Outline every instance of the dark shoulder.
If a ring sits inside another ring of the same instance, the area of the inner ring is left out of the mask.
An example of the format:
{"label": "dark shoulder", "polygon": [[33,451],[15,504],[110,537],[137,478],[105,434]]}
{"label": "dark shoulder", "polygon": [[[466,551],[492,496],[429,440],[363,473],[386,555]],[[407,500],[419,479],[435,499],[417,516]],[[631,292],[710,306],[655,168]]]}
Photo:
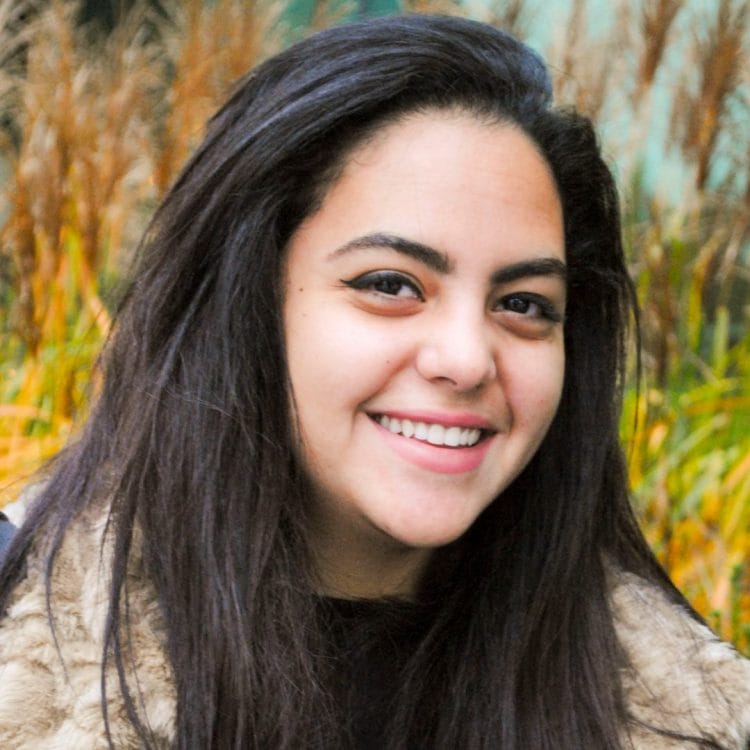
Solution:
{"label": "dark shoulder", "polygon": [[4,553],[12,538],[16,530],[16,528],[10,521],[5,514],[0,511],[0,561],[2,561]]}
{"label": "dark shoulder", "polygon": [[[672,600],[660,587],[631,573],[617,572],[611,575],[611,606],[617,634],[628,663],[623,670],[622,681],[628,712],[639,722],[689,735],[707,736],[728,749],[744,750],[750,746],[750,662],[728,644],[722,641],[684,605]],[[667,744],[652,747],[681,747]]]}
{"label": "dark shoulder", "polygon": [[17,531],[16,527],[4,513],[0,510],[0,567],[2,567],[9,550],[12,541]]}

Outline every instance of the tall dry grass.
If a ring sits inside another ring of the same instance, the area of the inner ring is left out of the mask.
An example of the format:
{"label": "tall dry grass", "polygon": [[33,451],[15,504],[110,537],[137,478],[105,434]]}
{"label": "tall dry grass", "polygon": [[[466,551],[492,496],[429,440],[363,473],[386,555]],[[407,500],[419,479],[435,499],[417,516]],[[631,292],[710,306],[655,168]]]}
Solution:
{"label": "tall dry grass", "polygon": [[[750,283],[750,4],[745,0],[723,0],[703,5],[682,0],[643,0],[639,3],[619,3],[613,12],[618,21],[592,42],[583,31],[590,3],[573,0],[567,28],[552,51],[558,95],[588,112],[611,136],[604,149],[618,154],[617,166],[626,209],[624,225],[628,254],[643,311],[644,380],[640,401],[631,385],[623,421],[623,438],[631,445],[630,478],[646,534],[660,559],[699,611],[743,650],[750,653]],[[621,131],[612,135],[611,122],[621,123]],[[669,161],[679,162],[679,169],[670,169]]]}
{"label": "tall dry grass", "polygon": [[[208,7],[195,0],[174,4],[168,23],[139,7],[109,37],[92,43],[90,34],[76,26],[76,4],[54,0],[47,10],[39,11],[32,2],[2,4],[0,49],[13,49],[0,70],[0,110],[9,126],[1,151],[9,174],[4,195],[6,216],[0,234],[4,273],[1,284],[2,376],[0,391],[0,491],[7,498],[31,472],[63,446],[85,409],[96,354],[109,330],[117,282],[122,276],[151,210],[201,136],[205,120],[227,94],[234,80],[274,47],[275,6],[242,2],[220,0]],[[18,143],[10,142],[13,129],[19,134]]]}
{"label": "tall dry grass", "polygon": [[[630,387],[623,424],[623,437],[631,446],[631,479],[646,533],[662,561],[699,610],[743,649],[750,652],[750,325],[750,131],[749,1],[743,0],[698,4],[685,0],[623,0],[611,4],[613,24],[593,23],[593,0],[572,0],[567,19],[547,48],[559,100],[575,104],[601,125],[607,152],[615,155],[626,207],[625,226],[629,257],[644,312],[645,380],[640,401]],[[0,167],[6,169],[0,227],[0,504],[12,498],[30,474],[65,443],[86,412],[97,352],[111,325],[110,314],[137,240],[153,208],[201,136],[205,120],[245,70],[301,32],[286,25],[290,6],[284,2],[227,0],[166,2],[167,18],[136,9],[109,38],[92,42],[92,34],[75,27],[75,6],[68,1],[0,0]],[[455,0],[403,0],[406,10],[469,13],[524,35],[545,19],[546,8],[531,0],[460,3]],[[351,12],[352,3],[316,1],[307,20],[310,28],[321,28]],[[665,178],[670,160],[679,162],[677,182]]]}
{"label": "tall dry grass", "polygon": [[4,149],[8,177],[6,220],[0,232],[0,241],[7,273],[3,281],[3,388],[0,418],[0,474],[30,471],[39,460],[62,446],[82,402],[94,354],[110,326],[109,315],[103,298],[139,202],[149,191],[147,157],[149,107],[142,91],[153,85],[153,67],[149,47],[130,43],[124,30],[96,49],[81,44],[76,37],[70,6],[55,1],[48,12],[41,13],[25,27],[28,40],[15,70],[4,70],[5,114],[19,132],[18,144]]}

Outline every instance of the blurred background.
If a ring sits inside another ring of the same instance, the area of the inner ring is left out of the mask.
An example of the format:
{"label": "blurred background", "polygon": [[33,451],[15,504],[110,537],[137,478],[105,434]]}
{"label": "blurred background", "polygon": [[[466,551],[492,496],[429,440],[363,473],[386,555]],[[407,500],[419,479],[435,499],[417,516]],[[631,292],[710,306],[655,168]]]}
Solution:
{"label": "blurred background", "polygon": [[634,366],[627,387],[621,434],[629,456],[634,503],[656,554],[694,605],[722,635],[750,654],[750,0],[254,0],[84,0],[0,0],[0,507],[19,509],[16,499],[40,467],[76,433],[98,388],[97,353],[106,337],[140,237],[155,207],[202,136],[205,121],[250,66],[311,31],[352,18],[400,11],[462,14],[504,27],[526,41],[549,61],[559,103],[576,106],[594,120],[621,189],[627,254],[642,306],[643,376],[638,389]]}

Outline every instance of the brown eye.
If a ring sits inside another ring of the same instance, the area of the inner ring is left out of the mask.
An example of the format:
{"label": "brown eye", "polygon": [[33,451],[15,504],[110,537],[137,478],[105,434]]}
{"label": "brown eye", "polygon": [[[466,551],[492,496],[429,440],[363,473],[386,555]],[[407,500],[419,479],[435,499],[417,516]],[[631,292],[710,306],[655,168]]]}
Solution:
{"label": "brown eye", "polygon": [[494,310],[505,311],[532,319],[546,320],[554,322],[561,322],[563,317],[549,299],[543,296],[528,292],[506,295],[499,300]]}
{"label": "brown eye", "polygon": [[366,274],[351,280],[341,280],[344,284],[354,289],[369,290],[385,296],[406,299],[423,299],[423,295],[416,283],[410,278],[401,273],[386,271],[380,271]]}
{"label": "brown eye", "polygon": [[511,312],[522,314],[527,314],[532,304],[529,300],[518,297],[513,297],[505,302],[505,308]]}

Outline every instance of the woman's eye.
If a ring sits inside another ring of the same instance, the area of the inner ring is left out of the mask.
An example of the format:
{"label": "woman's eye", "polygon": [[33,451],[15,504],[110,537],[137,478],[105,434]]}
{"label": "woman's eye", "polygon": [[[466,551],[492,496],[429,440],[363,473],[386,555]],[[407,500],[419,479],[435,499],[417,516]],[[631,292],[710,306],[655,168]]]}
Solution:
{"label": "woman's eye", "polygon": [[423,295],[416,282],[403,274],[389,271],[379,271],[370,273],[348,280],[341,279],[342,283],[351,288],[361,290],[368,290],[384,296],[405,299],[411,299],[424,300]]}
{"label": "woman's eye", "polygon": [[498,301],[496,310],[505,311],[528,318],[558,322],[562,321],[562,316],[550,300],[543,296],[530,293],[515,293],[503,297]]}

